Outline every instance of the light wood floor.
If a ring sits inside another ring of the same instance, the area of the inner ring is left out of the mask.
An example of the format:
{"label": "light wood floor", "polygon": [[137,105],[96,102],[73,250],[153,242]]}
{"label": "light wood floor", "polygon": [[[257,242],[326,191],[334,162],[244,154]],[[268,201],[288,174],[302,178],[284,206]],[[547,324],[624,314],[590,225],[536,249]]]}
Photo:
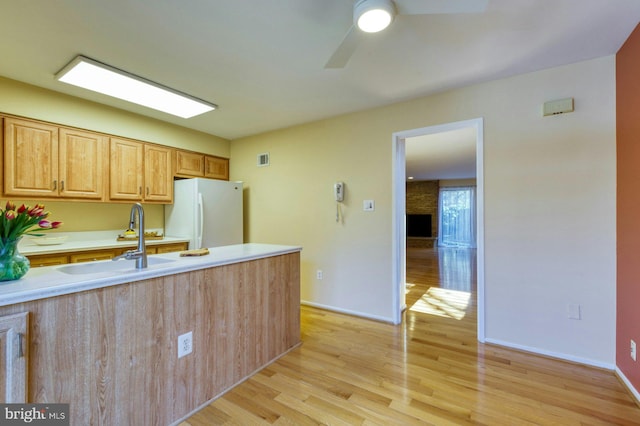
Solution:
{"label": "light wood floor", "polygon": [[407,309],[402,325],[395,326],[306,307],[302,308],[302,345],[235,388],[184,422],[181,426],[220,425],[318,425],[461,425],[465,424],[510,425],[640,425],[640,409],[612,372],[574,364],[489,345],[478,344],[476,339],[475,252],[469,250],[441,249],[409,249],[407,256]]}

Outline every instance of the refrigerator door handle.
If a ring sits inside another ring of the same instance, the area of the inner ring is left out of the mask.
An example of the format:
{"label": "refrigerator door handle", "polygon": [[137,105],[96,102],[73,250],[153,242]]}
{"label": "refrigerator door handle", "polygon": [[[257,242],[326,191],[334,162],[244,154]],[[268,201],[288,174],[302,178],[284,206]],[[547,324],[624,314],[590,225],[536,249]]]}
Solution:
{"label": "refrigerator door handle", "polygon": [[202,248],[203,231],[204,223],[204,210],[202,193],[198,193],[198,200],[197,198],[198,207],[197,211],[199,216],[197,219],[198,227],[196,234],[196,243],[197,249]]}

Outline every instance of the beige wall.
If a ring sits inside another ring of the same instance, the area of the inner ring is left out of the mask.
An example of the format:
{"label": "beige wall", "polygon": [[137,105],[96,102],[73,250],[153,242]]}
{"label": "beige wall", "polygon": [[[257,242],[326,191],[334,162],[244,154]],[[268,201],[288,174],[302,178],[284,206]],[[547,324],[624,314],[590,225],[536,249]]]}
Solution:
{"label": "beige wall", "polygon": [[[0,112],[32,118],[155,143],[197,151],[224,157],[230,157],[229,141],[224,139],[84,100],[0,77]],[[130,204],[85,203],[37,200],[37,202],[44,203],[55,219],[65,222],[60,232],[121,229],[126,225]],[[145,205],[146,226],[150,228],[163,228],[163,206],[154,205]]]}
{"label": "beige wall", "polygon": [[[51,211],[50,221],[63,221],[63,226],[49,232],[76,232],[114,230],[124,230],[128,227],[131,207],[131,203],[113,204],[82,202],[49,201],[40,199],[41,200],[14,200],[17,205],[23,204],[32,206],[37,203],[44,204],[47,211]],[[164,227],[164,210],[163,205],[144,204],[145,229],[160,229]],[[0,205],[4,208],[4,202]]]}
{"label": "beige wall", "polygon": [[192,150],[228,158],[230,153],[228,140],[207,134],[103,105],[0,77],[0,112],[8,113],[75,127],[176,147]]}
{"label": "beige wall", "polygon": [[[392,235],[392,133],[473,118],[484,117],[484,163],[486,275],[486,337],[491,341],[603,366],[613,366],[615,318],[615,94],[614,57],[608,57],[463,88],[407,102],[361,112],[234,141],[231,146],[232,179],[243,180],[247,186],[246,234],[249,241],[302,245],[302,299],[311,303],[388,320],[393,318]],[[573,96],[577,107],[575,113],[543,118],[541,112],[543,102]],[[345,223],[336,223],[332,186],[337,179],[346,182]],[[582,320],[567,319],[567,304],[581,304]],[[256,154],[270,151],[272,166],[256,168]],[[362,212],[362,200],[371,198],[377,203],[375,212]],[[316,269],[324,270],[324,280],[316,280]]]}
{"label": "beige wall", "polygon": [[[484,146],[486,325],[486,340],[607,367],[613,365],[615,324],[615,58],[607,57],[472,86],[418,99],[234,141],[230,146],[231,179],[245,181],[245,221],[247,241],[302,245],[302,300],[389,321],[393,318],[392,235],[392,133],[401,131],[480,117],[484,118]],[[0,78],[0,111],[189,148],[224,156],[229,142],[148,119]],[[575,113],[543,118],[540,111],[544,101],[574,96],[576,107]],[[343,223],[336,223],[332,186],[337,179],[346,182]],[[97,225],[122,214],[120,206],[92,210]],[[256,154],[270,151],[272,166],[256,168]],[[582,320],[567,319],[567,304],[580,304]],[[375,212],[362,212],[362,200],[375,199]],[[90,208],[75,202],[81,217]],[[65,219],[67,230],[72,230],[76,219]],[[315,270],[323,269],[325,278],[318,282]],[[210,142],[220,148],[203,149]]]}

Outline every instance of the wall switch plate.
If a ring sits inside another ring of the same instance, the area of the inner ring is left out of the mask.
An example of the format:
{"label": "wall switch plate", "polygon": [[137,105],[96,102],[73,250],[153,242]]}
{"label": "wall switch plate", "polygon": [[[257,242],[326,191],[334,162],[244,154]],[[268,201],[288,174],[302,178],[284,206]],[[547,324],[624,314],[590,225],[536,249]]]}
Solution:
{"label": "wall switch plate", "polygon": [[636,343],[634,340],[630,340],[630,357],[634,360],[632,361],[636,361],[637,354],[636,347]]}
{"label": "wall switch plate", "polygon": [[567,307],[567,315],[569,319],[581,320],[581,306],[578,304],[568,304]]}
{"label": "wall switch plate", "polygon": [[193,347],[193,339],[192,332],[189,332],[178,336],[178,359],[191,353],[192,353]]}
{"label": "wall switch plate", "polygon": [[363,210],[366,211],[374,211],[375,209],[375,204],[374,200],[364,200],[363,203]]}
{"label": "wall switch plate", "polygon": [[321,270],[317,270],[316,277],[318,280],[322,280],[323,278],[323,271]]}

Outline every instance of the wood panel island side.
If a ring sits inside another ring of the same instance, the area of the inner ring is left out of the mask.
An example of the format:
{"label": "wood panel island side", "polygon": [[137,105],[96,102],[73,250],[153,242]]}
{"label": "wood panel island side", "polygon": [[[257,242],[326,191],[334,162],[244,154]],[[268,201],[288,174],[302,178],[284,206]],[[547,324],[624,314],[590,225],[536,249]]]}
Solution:
{"label": "wood panel island side", "polygon": [[[296,346],[300,344],[300,247],[244,244],[211,249],[211,255],[198,258],[178,257],[177,253],[153,256],[172,260],[143,270],[131,269],[90,274],[64,274],[58,266],[33,269],[22,280],[0,287],[0,317],[28,312],[26,401],[44,403],[69,403],[71,424],[138,425],[164,425],[176,423]],[[192,354],[178,358],[178,335],[193,332]]]}

